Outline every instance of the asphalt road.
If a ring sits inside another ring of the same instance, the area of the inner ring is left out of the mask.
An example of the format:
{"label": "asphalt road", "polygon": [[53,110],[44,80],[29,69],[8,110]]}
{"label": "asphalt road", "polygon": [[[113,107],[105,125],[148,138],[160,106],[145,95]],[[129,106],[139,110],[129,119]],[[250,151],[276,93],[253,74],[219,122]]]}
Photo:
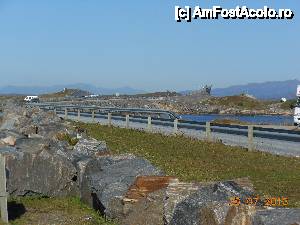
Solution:
{"label": "asphalt road", "polygon": [[[300,157],[300,142],[294,141],[287,141],[268,138],[254,137],[253,142],[253,149],[274,154],[292,157]],[[212,139],[216,141],[220,141],[226,145],[237,146],[248,148],[248,137],[245,135],[238,135],[230,133],[212,132]],[[174,130],[173,123],[170,123],[169,126],[164,126],[156,124],[152,126],[150,131],[147,126],[147,121],[143,121],[143,123],[130,121],[128,126],[132,129],[135,129],[162,133],[166,135],[174,134]],[[185,128],[180,128],[180,123],[178,133],[190,137],[196,138],[202,140],[206,138],[204,127],[198,130]],[[112,125],[125,128],[126,126],[125,121],[112,119]],[[83,122],[89,123],[93,122],[91,116],[82,114],[79,120]],[[107,120],[104,115],[103,118],[95,118],[95,122],[102,124],[108,124]],[[68,115],[68,119],[74,120],[78,120],[77,115]],[[263,134],[268,132],[260,131],[255,131],[259,134]],[[62,116],[64,114],[58,114]]]}

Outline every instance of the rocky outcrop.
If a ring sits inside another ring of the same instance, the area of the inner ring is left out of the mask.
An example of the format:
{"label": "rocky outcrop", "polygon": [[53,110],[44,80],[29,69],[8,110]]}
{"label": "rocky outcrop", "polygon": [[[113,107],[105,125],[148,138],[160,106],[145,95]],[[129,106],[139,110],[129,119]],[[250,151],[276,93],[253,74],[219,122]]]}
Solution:
{"label": "rocky outcrop", "polygon": [[[166,224],[173,225],[189,224],[218,225],[225,224],[225,221],[233,221],[237,222],[242,220],[252,213],[253,210],[242,205],[237,211],[232,211],[228,203],[230,197],[237,196],[247,196],[254,193],[242,188],[232,181],[222,182],[207,184],[184,183],[180,182],[175,177],[139,177],[131,187],[122,201],[118,208],[118,216],[122,224],[131,224],[130,222],[134,221],[134,224],[153,224],[162,225]],[[246,216],[241,216],[243,211]],[[138,215],[148,215],[144,217]],[[227,224],[235,224],[231,222]]]}
{"label": "rocky outcrop", "polygon": [[143,175],[162,175],[162,172],[145,159],[128,154],[115,156],[110,154],[105,142],[96,140],[91,138],[80,138],[74,147],[63,137],[74,138],[78,137],[77,133],[69,129],[68,125],[62,122],[60,118],[51,113],[41,111],[38,109],[27,109],[23,107],[9,105],[4,112],[3,122],[0,129],[0,152],[6,155],[7,183],[8,192],[12,195],[19,196],[33,195],[54,196],[81,196],[82,200],[91,206],[105,214],[109,215],[111,210],[110,206],[114,198],[123,197],[136,178]]}
{"label": "rocky outcrop", "polygon": [[35,135],[37,134],[46,138],[51,138],[55,135],[60,131],[65,132],[65,127],[63,123],[61,123],[61,119],[51,112],[47,112],[43,111],[38,108],[27,109],[27,108],[13,104],[7,104],[3,113],[3,120],[1,125],[0,130],[4,130],[15,131],[21,134],[28,136]]}
{"label": "rocky outcrop", "polygon": [[121,224],[128,225],[132,224],[141,225],[145,224],[166,225],[229,225],[276,225],[280,224],[289,225],[298,225],[300,218],[300,209],[266,208],[261,201],[255,206],[242,204],[235,206],[229,204],[229,198],[238,196],[242,199],[253,195],[252,187],[240,185],[240,181],[226,181],[207,184],[186,183],[179,182],[176,178],[164,177],[151,177],[138,177],[134,184],[129,189],[124,198],[120,198],[114,202],[114,206],[115,214]]}

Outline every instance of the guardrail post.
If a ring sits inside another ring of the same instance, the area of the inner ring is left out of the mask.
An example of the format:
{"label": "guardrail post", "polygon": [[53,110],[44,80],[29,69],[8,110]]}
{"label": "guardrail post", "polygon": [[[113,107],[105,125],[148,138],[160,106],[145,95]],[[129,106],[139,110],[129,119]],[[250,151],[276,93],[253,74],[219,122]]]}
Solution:
{"label": "guardrail post", "polygon": [[250,125],[248,127],[248,148],[249,150],[253,150],[253,127],[254,126]]}
{"label": "guardrail post", "polygon": [[80,121],[80,109],[78,109],[78,116],[77,120]]}
{"label": "guardrail post", "polygon": [[178,119],[175,119],[174,122],[174,132],[173,130],[174,134],[176,134],[178,133]]}
{"label": "guardrail post", "polygon": [[1,153],[0,156],[0,204],[1,214],[1,218],[4,223],[8,223],[8,217],[7,204],[7,200],[6,183],[6,177],[5,160],[5,155],[4,157]]}
{"label": "guardrail post", "polygon": [[209,141],[211,141],[211,126],[210,122],[206,122],[206,139]]}
{"label": "guardrail post", "polygon": [[108,126],[111,127],[112,123],[112,114],[110,113],[108,113]]}
{"label": "guardrail post", "polygon": [[68,117],[68,110],[69,109],[65,108],[65,119],[69,118]]}
{"label": "guardrail post", "polygon": [[126,115],[126,128],[129,129],[129,115]]}
{"label": "guardrail post", "polygon": [[93,109],[92,114],[92,121],[94,124],[95,120],[95,111]]}
{"label": "guardrail post", "polygon": [[152,120],[151,116],[148,116],[148,119],[147,130],[150,131],[152,130]]}

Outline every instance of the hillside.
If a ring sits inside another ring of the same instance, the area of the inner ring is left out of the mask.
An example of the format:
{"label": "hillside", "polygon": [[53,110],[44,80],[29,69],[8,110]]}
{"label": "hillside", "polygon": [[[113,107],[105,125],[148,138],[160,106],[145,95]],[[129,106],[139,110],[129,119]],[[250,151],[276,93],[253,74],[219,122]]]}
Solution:
{"label": "hillside", "polygon": [[93,85],[87,84],[79,83],[77,84],[62,85],[44,86],[15,86],[13,85],[0,87],[0,94],[11,94],[32,95],[39,95],[44,93],[48,93],[59,92],[59,91],[65,89],[63,88],[74,89],[79,89],[86,90],[94,94],[105,94],[103,95],[119,93],[122,94],[133,94],[144,93],[144,91],[135,89],[130,87],[108,88],[98,87]]}
{"label": "hillside", "polygon": [[57,98],[74,97],[82,97],[87,96],[91,94],[90,92],[78,89],[63,89],[65,90],[54,93],[44,94],[39,97],[46,99],[51,98]]}
{"label": "hillside", "polygon": [[296,89],[300,82],[299,80],[295,79],[296,80],[279,81],[275,81],[260,83],[250,83],[245,85],[241,85],[231,86],[227,88],[217,88],[212,90],[212,95],[215,96],[223,96],[238,95],[244,93],[252,95],[260,99],[279,99],[283,97],[288,98],[286,99],[291,99],[295,98]]}
{"label": "hillside", "polygon": [[228,108],[232,107],[230,108],[246,109],[251,110],[255,109],[260,110],[258,109],[263,109],[267,106],[265,105],[269,105],[271,103],[268,101],[264,101],[253,98],[251,98],[247,96],[241,95],[237,95],[235,96],[215,97],[210,98],[206,100],[203,102],[201,103],[208,104],[218,106],[223,106]]}

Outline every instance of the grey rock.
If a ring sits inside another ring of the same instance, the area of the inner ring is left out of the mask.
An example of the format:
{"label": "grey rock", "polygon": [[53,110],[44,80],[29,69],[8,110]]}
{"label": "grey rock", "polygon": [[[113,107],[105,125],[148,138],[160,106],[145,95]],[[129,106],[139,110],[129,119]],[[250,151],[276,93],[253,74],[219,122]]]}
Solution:
{"label": "grey rock", "polygon": [[[228,207],[222,207],[228,205],[230,197],[234,197],[237,196],[241,198],[245,198],[253,195],[253,193],[238,186],[235,182],[231,181],[221,182],[201,187],[194,193],[190,195],[185,199],[176,205],[173,216],[169,224],[172,225],[190,225],[201,224],[201,219],[203,222],[203,217],[206,217],[203,213],[207,207],[211,207],[212,204],[221,204],[221,210],[225,210],[224,212],[213,215],[217,215],[217,219],[212,217],[210,221],[220,221],[225,222],[225,217],[223,216],[227,214]],[[221,222],[216,224],[222,224]]]}
{"label": "grey rock", "polygon": [[134,182],[137,176],[157,175],[161,175],[164,173],[156,168],[148,161],[142,158],[127,154],[116,156],[103,156],[88,162],[85,166],[85,170],[82,181],[81,190],[81,197],[83,201],[104,213],[108,216],[114,218],[113,212],[114,210],[109,207],[111,201],[117,197],[123,197],[129,188]]}
{"label": "grey rock", "polygon": [[15,124],[18,122],[18,118],[19,118],[21,117],[10,116],[12,115],[8,116],[2,118],[2,122],[1,125],[0,130],[13,130],[15,128]]}
{"label": "grey rock", "polygon": [[203,225],[210,225],[214,224],[219,225],[251,225],[253,216],[256,213],[257,207],[253,206],[247,205],[242,204],[238,206],[230,206],[227,204],[218,203],[214,203],[212,204],[208,204],[208,206],[204,208],[201,209],[200,215],[201,215],[200,219],[200,223]]}
{"label": "grey rock", "polygon": [[164,219],[166,222],[166,224],[169,224],[173,217],[174,212],[177,205],[192,194],[198,191],[200,187],[199,186],[199,185],[193,183],[189,183],[181,182],[174,180],[174,182],[170,183],[168,187],[166,189],[166,199],[164,202]]}
{"label": "grey rock", "polygon": [[30,109],[16,105],[8,104],[5,108],[3,115],[2,122],[0,130],[6,130],[15,131],[19,133],[23,134],[27,136],[29,135],[36,134],[43,136],[47,138],[51,138],[55,136],[58,132],[65,131],[66,128],[62,122],[61,124],[61,119],[51,112],[46,112],[41,110],[37,108]]}
{"label": "grey rock", "polygon": [[0,140],[0,146],[3,145],[15,146],[16,144],[16,138],[13,136],[8,136],[8,137],[1,139]]}
{"label": "grey rock", "polygon": [[27,152],[17,152],[6,154],[7,185],[7,188],[10,195],[16,196],[37,195],[41,195],[50,197],[59,196],[75,196],[79,193],[77,177],[77,171],[71,162],[65,158],[55,154],[43,147],[40,152],[31,153]]}
{"label": "grey rock", "polygon": [[87,139],[81,138],[83,139],[79,139],[78,143],[74,146],[73,153],[74,155],[81,156],[94,156],[97,154],[108,154],[108,150],[106,144],[106,142],[102,141],[98,141],[95,139]]}
{"label": "grey rock", "polygon": [[275,208],[273,209],[269,209],[257,211],[256,215],[254,217],[253,224],[251,225],[300,225],[300,209],[295,209],[279,208]]}
{"label": "grey rock", "polygon": [[[164,212],[163,207],[164,209],[164,204],[165,190],[164,189],[151,193],[146,197],[134,204],[126,204],[123,210],[123,214],[124,218],[120,219],[120,224],[125,225],[163,225],[165,224],[164,219],[163,220],[164,216],[163,214]],[[114,209],[115,208],[111,206],[110,208]]]}

